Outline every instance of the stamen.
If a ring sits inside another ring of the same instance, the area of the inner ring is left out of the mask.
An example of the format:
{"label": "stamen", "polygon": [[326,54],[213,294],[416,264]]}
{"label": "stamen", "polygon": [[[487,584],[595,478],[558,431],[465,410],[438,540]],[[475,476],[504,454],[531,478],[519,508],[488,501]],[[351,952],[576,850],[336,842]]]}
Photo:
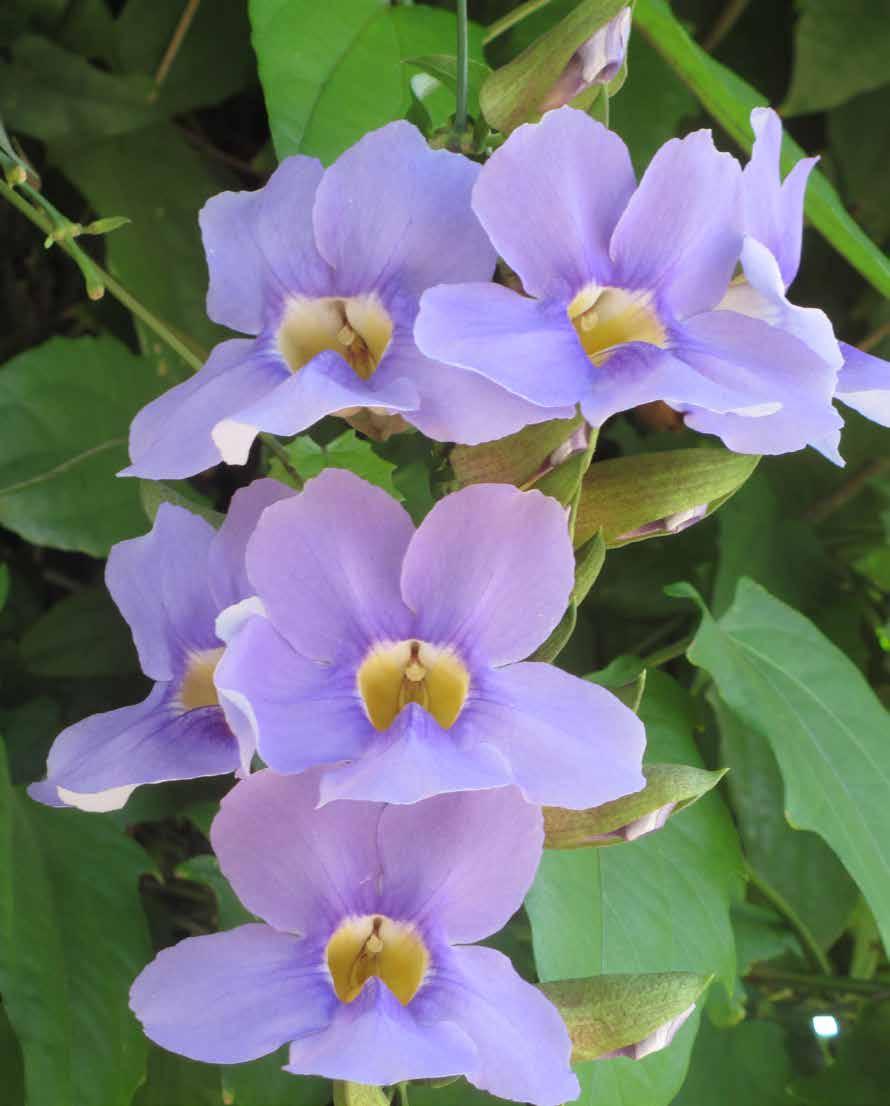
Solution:
{"label": "stamen", "polygon": [[393,332],[392,319],[376,296],[370,294],[348,297],[295,298],[289,303],[277,335],[278,348],[292,371],[297,372],[321,352],[330,351],[338,353],[361,379],[368,380],[375,372],[389,345]]}
{"label": "stamen", "polygon": [[356,332],[347,324],[344,325],[337,334],[337,340],[343,345],[349,347],[356,339]]}

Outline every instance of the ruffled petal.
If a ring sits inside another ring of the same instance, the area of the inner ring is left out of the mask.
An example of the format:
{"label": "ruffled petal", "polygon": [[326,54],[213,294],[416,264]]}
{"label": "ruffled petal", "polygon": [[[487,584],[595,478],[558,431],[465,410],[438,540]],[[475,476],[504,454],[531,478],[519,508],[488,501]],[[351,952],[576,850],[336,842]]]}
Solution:
{"label": "ruffled petal", "polygon": [[361,756],[376,735],[357,693],[354,667],[339,668],[310,661],[295,652],[264,617],[252,618],[236,635],[216,669],[215,682],[231,725],[242,740],[257,749],[264,762],[279,773],[296,773],[317,765],[332,764]]}
{"label": "ruffled petal", "polygon": [[[46,782],[37,785],[31,797],[54,804],[53,788],[61,802],[84,809],[115,809],[126,802],[125,790],[140,785],[223,774],[237,770],[240,762],[238,745],[218,707],[206,707],[184,712],[174,703],[171,686],[158,683],[144,702],[86,718],[60,732],[48,754]],[[108,792],[118,792],[119,800],[108,806],[111,797],[98,798]]]}
{"label": "ruffled petal", "polygon": [[415,126],[400,120],[364,136],[328,169],[318,190],[314,211],[315,236],[320,250],[336,271],[338,294],[349,295],[393,286],[416,295],[429,286],[445,282],[489,279],[494,267],[495,253],[470,208],[470,194],[480,167],[463,156],[443,150],[432,150]]}
{"label": "ruffled petal", "polygon": [[805,158],[798,162],[782,183],[780,161],[782,126],[778,115],[769,108],[755,108],[750,115],[755,138],[750,160],[743,173],[744,220],[745,232],[760,242],[776,258],[784,287],[791,284],[799,268],[802,238],[804,197],[809,176],[819,158]]}
{"label": "ruffled petal", "polygon": [[768,455],[779,455],[812,446],[834,463],[840,465],[844,463],[837,450],[843,420],[833,406],[829,404],[822,407],[784,407],[773,413],[758,416],[723,413],[692,409],[685,414],[685,423],[695,431],[717,435],[729,449],[737,453]]}
{"label": "ruffled petal", "polygon": [[741,248],[741,170],[733,156],[716,151],[710,131],[701,130],[683,139],[671,139],[656,153],[616,227],[610,247],[619,286],[657,291],[659,302],[679,319],[715,307],[726,291]]}
{"label": "ruffled petal", "polygon": [[531,300],[497,284],[468,284],[433,288],[423,295],[414,333],[417,345],[427,357],[479,373],[509,392],[543,408],[572,406],[579,401],[594,377],[594,370],[581,345],[568,316],[565,302]]}
{"label": "ruffled petal", "polygon": [[370,643],[380,640],[404,640],[410,633],[411,617],[401,598],[399,583],[402,560],[415,528],[405,510],[385,492],[342,470],[328,469],[309,482],[302,493],[265,510],[247,551],[248,575],[277,630],[306,658],[326,662],[363,653]]}
{"label": "ruffled petal", "polygon": [[240,1063],[266,1055],[290,1040],[319,1031],[329,1024],[339,1003],[325,973],[319,948],[264,925],[248,924],[226,932],[190,938],[160,952],[135,980],[130,993],[130,1005],[151,1040],[169,1050],[206,1063]]}
{"label": "ruffled petal", "polygon": [[372,913],[376,908],[376,882],[380,869],[376,832],[383,806],[371,803],[332,803],[318,810],[319,772],[282,776],[265,769],[238,783],[225,797],[211,828],[211,840],[222,870],[245,906],[277,929],[304,934],[329,934],[345,915]]}
{"label": "ruffled petal", "polygon": [[890,362],[862,351],[845,343],[839,343],[845,360],[838,378],[836,398],[878,424],[890,428]]}
{"label": "ruffled petal", "polygon": [[499,750],[511,766],[513,778],[529,802],[579,809],[597,806],[641,789],[646,784],[641,769],[646,731],[636,715],[606,690],[545,663],[529,662],[486,673],[459,724]]}
{"label": "ruffled petal", "polygon": [[273,503],[295,495],[294,489],[274,479],[264,478],[252,482],[248,487],[237,490],[233,496],[223,523],[213,539],[208,552],[207,575],[211,592],[218,611],[249,598],[254,591],[247,577],[245,561],[247,544],[264,510]]}
{"label": "ruffled petal", "polygon": [[[288,375],[286,368],[267,358],[257,356],[255,342],[235,338],[217,345],[202,369],[192,377],[171,389],[150,403],[137,414],[131,426],[129,448],[132,464],[119,474],[157,480],[184,478],[214,466],[227,459],[213,438],[214,427],[275,389]],[[242,449],[240,464],[246,459],[246,450]]]}
{"label": "ruffled petal", "polygon": [[216,322],[248,334],[258,335],[286,294],[324,295],[330,293],[332,273],[316,248],[311,210],[324,170],[319,161],[301,155],[284,159],[264,187],[254,191],[224,192],[212,197],[198,213],[210,276],[206,313]]}
{"label": "ruffled petal", "polygon": [[567,302],[590,281],[609,284],[609,239],[637,184],[628,151],[619,137],[581,111],[566,107],[546,114],[540,123],[520,126],[486,164],[473,193],[473,207],[497,250],[520,277],[527,292],[535,297],[554,298]]}
{"label": "ruffled petal", "polygon": [[577,1099],[581,1090],[570,1065],[572,1045],[564,1023],[557,1010],[542,993],[518,975],[507,957],[492,948],[454,948],[447,971],[437,975],[435,1000],[439,1015],[453,1020],[474,1044],[478,1056],[477,1065],[466,1073],[468,1080],[480,1089],[502,1098],[544,1106],[556,1106]]}
{"label": "ruffled petal", "polygon": [[466,792],[439,796],[408,806],[387,806],[379,823],[379,843],[382,866],[381,900],[394,916],[412,919],[422,927],[434,927],[452,944],[478,941],[501,929],[521,905],[534,877],[543,848],[543,825],[540,809],[524,801],[517,788],[507,787],[483,793]]}
{"label": "ruffled petal", "polygon": [[563,615],[574,580],[574,559],[563,507],[555,500],[536,491],[522,492],[509,485],[473,485],[440,500],[424,520],[407,549],[402,576],[402,596],[417,617],[413,635],[432,644],[452,644],[464,658],[477,658],[495,666],[526,658],[547,637]]}
{"label": "ruffled petal", "polygon": [[408,704],[399,714],[388,732],[376,736],[353,762],[326,772],[321,782],[320,801],[326,803],[341,799],[376,801],[392,804],[415,804],[428,797],[445,793],[502,787],[511,782],[509,767],[497,751],[479,742],[468,746],[457,743],[453,735],[439,726],[433,717],[416,704]]}
{"label": "ruffled petal", "polygon": [[162,502],[151,531],[146,535],[119,543],[112,548],[106,565],[105,580],[111,595],[131,629],[143,672],[154,680],[171,680],[188,652],[219,646],[213,626],[218,612],[207,581],[207,560],[215,532],[209,523],[185,509]]}
{"label": "ruffled petal", "polygon": [[377,1086],[424,1078],[440,1078],[464,1073],[477,1063],[476,1049],[466,1035],[453,1022],[444,1020],[422,1020],[414,1014],[415,1002],[404,1007],[378,979],[370,979],[354,1002],[339,1006],[336,1016],[323,1032],[304,1037],[292,1044],[286,1070],[296,1074],[309,1074]]}

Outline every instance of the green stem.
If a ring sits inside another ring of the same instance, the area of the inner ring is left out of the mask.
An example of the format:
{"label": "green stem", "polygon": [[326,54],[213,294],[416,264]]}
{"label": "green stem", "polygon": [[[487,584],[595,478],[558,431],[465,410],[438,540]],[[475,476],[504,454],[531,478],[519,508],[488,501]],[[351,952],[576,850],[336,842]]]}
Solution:
{"label": "green stem", "polygon": [[883,983],[879,981],[855,979],[828,975],[802,973],[764,968],[755,970],[747,974],[744,979],[754,982],[782,984],[806,990],[830,993],[857,994],[872,996],[879,994],[890,994],[890,983]]}
{"label": "green stem", "polygon": [[656,668],[685,654],[693,640],[695,635],[691,634],[654,652],[642,660],[645,668]]}
{"label": "green stem", "polygon": [[457,59],[455,129],[458,134],[462,134],[466,127],[468,116],[468,92],[469,70],[468,37],[468,23],[467,0],[457,0]]}
{"label": "green stem", "polygon": [[745,12],[750,0],[728,0],[727,5],[702,43],[702,48],[711,53],[732,29],[737,21]]}
{"label": "green stem", "polygon": [[484,42],[486,45],[518,23],[546,5],[551,0],[526,0],[526,2],[519,5],[491,24],[484,38]]}
{"label": "green stem", "polygon": [[820,976],[831,977],[833,973],[831,965],[825,953],[816,940],[810,930],[787,900],[770,884],[759,875],[747,861],[745,863],[747,878],[760,893],[786,920],[797,935],[809,959]]}
{"label": "green stem", "polygon": [[297,490],[302,490],[304,483],[303,479],[292,463],[285,449],[273,435],[262,432],[259,436],[263,443],[282,465]]}
{"label": "green stem", "polygon": [[589,428],[589,440],[583,456],[578,481],[578,485],[573,497],[570,509],[568,528],[570,538],[574,543],[574,538],[584,479],[588,471],[596,449],[599,431],[599,427],[590,427]]}

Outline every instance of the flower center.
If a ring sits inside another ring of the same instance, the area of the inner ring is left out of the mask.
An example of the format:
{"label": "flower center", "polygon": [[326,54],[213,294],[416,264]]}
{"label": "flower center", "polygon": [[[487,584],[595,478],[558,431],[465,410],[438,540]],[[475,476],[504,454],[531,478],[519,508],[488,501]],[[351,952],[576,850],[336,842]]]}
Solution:
{"label": "flower center", "polygon": [[445,730],[454,724],[466,700],[470,679],[467,669],[453,650],[414,640],[394,643],[382,643],[374,647],[362,663],[357,674],[357,682],[369,719],[377,730],[384,731],[390,727],[403,707],[410,703],[417,703],[432,715]]}
{"label": "flower center", "polygon": [[398,922],[381,915],[349,917],[341,923],[328,942],[325,955],[335,992],[341,1001],[349,1004],[357,998],[367,980],[373,976],[379,978],[403,1005],[407,1005],[415,995],[423,982],[430,963],[429,952],[420,936],[410,923]]}
{"label": "flower center", "polygon": [[328,297],[312,299],[302,297],[290,300],[277,334],[278,347],[293,372],[297,371],[320,353],[329,350],[339,354],[362,380],[367,380],[373,375],[389,344],[393,331],[392,320],[376,296],[369,294],[346,298]]}
{"label": "flower center", "polygon": [[188,660],[178,695],[178,701],[184,712],[208,706],[218,706],[219,702],[216,688],[213,679],[215,669],[224,651],[224,646],[192,653]]}
{"label": "flower center", "polygon": [[667,346],[667,333],[652,305],[652,294],[647,292],[589,285],[578,293],[568,306],[567,312],[586,354],[594,365],[601,365],[615,348],[629,342],[641,341],[663,348]]}

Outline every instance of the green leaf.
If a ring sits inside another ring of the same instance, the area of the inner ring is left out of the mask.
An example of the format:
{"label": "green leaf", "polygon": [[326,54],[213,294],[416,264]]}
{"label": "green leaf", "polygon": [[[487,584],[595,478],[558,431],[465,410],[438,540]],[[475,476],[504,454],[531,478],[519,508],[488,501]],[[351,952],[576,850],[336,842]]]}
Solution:
{"label": "green leaf", "polygon": [[841,1034],[835,1062],[817,1075],[795,1081],[791,1087],[791,1098],[793,1102],[824,1106],[885,1106],[890,1078],[890,1052],[886,1046],[890,1035],[890,1001],[871,1003],[864,1009],[853,1026]]}
{"label": "green leaf", "polygon": [[149,1054],[147,1079],[134,1098],[132,1106],[222,1106],[222,1087],[220,1067],[216,1065],[199,1063],[152,1045]]}
{"label": "green leaf", "polygon": [[142,1032],[128,1008],[128,992],[133,979],[152,954],[138,892],[138,879],[148,864],[144,852],[102,816],[45,808],[9,787],[4,757],[0,754],[0,983],[5,1009],[22,1045],[28,1106],[60,1106],[61,1102],[84,1106],[128,1106],[144,1072],[147,1047]]}
{"label": "green leaf", "polygon": [[[749,726],[768,737],[784,780],[787,817],[794,826],[815,831],[827,841],[856,881],[873,910],[886,946],[890,947],[890,809],[885,798],[890,781],[889,716],[857,668],[803,616],[776,599],[758,585],[744,578],[739,584],[734,603],[718,623],[703,606],[702,623],[688,654],[691,661],[709,672],[730,708]],[[688,586],[675,594],[692,594]]]}
{"label": "green leaf", "polygon": [[[671,815],[686,808],[716,786],[727,769],[712,772],[697,767],[667,764],[648,764],[643,769],[647,785],[640,791],[593,808],[581,811],[550,807],[544,807],[545,848],[565,849],[615,844],[638,837],[649,831],[641,823],[667,805],[672,804]],[[632,835],[618,832],[629,828],[636,822]]]}
{"label": "green leaf", "polygon": [[235,894],[228,881],[220,870],[217,858],[211,854],[202,854],[188,859],[177,866],[176,875],[180,878],[204,884],[212,890],[217,902],[218,930],[228,930],[244,924],[257,921],[256,917],[245,909]]}
{"label": "green leaf", "polygon": [[[454,95],[457,87],[457,58],[450,54],[432,54],[428,55],[408,57],[403,60],[405,64],[435,78],[442,83],[449,92],[448,103],[452,110],[447,114],[453,114]],[[491,70],[482,62],[470,59],[468,63],[468,76],[467,101],[469,114],[475,117],[479,110],[479,89]],[[428,107],[429,96],[422,96],[421,101]],[[445,121],[432,116],[434,125]]]}
{"label": "green leaf", "polygon": [[[666,0],[638,0],[635,9],[635,24],[696,95],[706,109],[745,150],[750,151],[753,140],[749,117],[752,108],[766,103],[765,98],[734,73],[723,66],[698,46],[673,14]],[[807,214],[820,233],[883,295],[890,296],[890,261],[867,236],[846,211],[836,191],[823,174],[816,170],[811,175],[806,204]],[[786,173],[804,153],[786,134],[783,144],[782,166]]]}
{"label": "green leaf", "polygon": [[[393,482],[393,476],[396,466],[375,453],[370,441],[358,438],[354,430],[348,430],[323,447],[306,435],[299,437],[283,447],[292,465],[304,480],[311,479],[327,468],[344,469],[383,489],[396,498],[401,498]],[[273,457],[269,466],[269,475],[286,483],[291,483],[290,478],[280,461]]]}
{"label": "green leaf", "polygon": [[137,481],[115,478],[115,474],[128,463],[126,443],[131,419],[158,391],[152,367],[112,337],[72,339],[55,338],[16,357],[0,372],[0,522],[35,544],[105,556],[112,543],[145,531]]}
{"label": "green leaf", "polygon": [[[618,972],[687,971],[718,974],[729,988],[735,977],[733,937],[729,915],[730,900],[738,894],[742,861],[735,832],[719,795],[712,793],[661,831],[618,849],[547,850],[527,902],[540,978],[546,981]],[[587,1106],[616,1102],[626,1106],[667,1106],[683,1080],[694,1035],[693,1019],[678,1034],[670,1048],[636,1063],[622,1058],[581,1066],[582,1102]],[[647,727],[649,756],[660,761],[701,764],[692,736],[694,721],[689,695],[663,673],[652,672],[640,713]]]}
{"label": "green leaf", "polygon": [[174,484],[158,481],[140,480],[140,497],[147,519],[153,524],[161,503],[166,503],[183,508],[207,521],[217,530],[221,526],[225,516],[209,506],[206,499],[185,481],[179,481]]}
{"label": "green leaf", "polygon": [[718,1100],[721,1106],[788,1106],[789,1101],[786,1089],[792,1074],[791,1063],[785,1047],[785,1032],[778,1023],[759,1021],[746,1021],[731,1029],[715,1029],[705,1018],[702,1023],[693,1051],[689,1073],[680,1093],[674,1101],[674,1106],[714,1106]]}
{"label": "green leaf", "polygon": [[[229,181],[214,174],[173,125],[163,124],[65,153],[61,167],[99,214],[113,213],[128,217],[133,222],[106,239],[108,268],[138,300],[180,333],[187,345],[196,342],[195,353],[199,357],[226,334],[206,317],[207,269],[197,221],[198,212],[206,200]],[[152,330],[135,320],[142,348],[155,364],[158,377],[167,388],[191,374],[191,370]]]}
{"label": "green leaf", "polygon": [[24,667],[33,674],[52,678],[101,676],[140,672],[130,630],[104,586],[97,586],[84,589],[61,600],[31,626],[19,643]]}
{"label": "green leaf", "polygon": [[0,1106],[21,1106],[25,1102],[24,1069],[21,1048],[15,1033],[8,1019],[4,1006],[0,1002],[0,1070],[3,1074],[3,1080],[0,1086]]}
{"label": "green leaf", "polygon": [[890,2],[886,0],[798,0],[800,15],[795,31],[794,66],[789,93],[782,109],[783,114],[790,115],[819,111],[839,105],[859,94],[889,83],[888,58],[890,54]]}
{"label": "green leaf", "polygon": [[837,164],[844,196],[865,228],[880,242],[890,236],[890,210],[886,202],[886,181],[890,173],[890,129],[885,125],[890,111],[890,86],[862,95],[830,112],[827,120],[831,151]]}

